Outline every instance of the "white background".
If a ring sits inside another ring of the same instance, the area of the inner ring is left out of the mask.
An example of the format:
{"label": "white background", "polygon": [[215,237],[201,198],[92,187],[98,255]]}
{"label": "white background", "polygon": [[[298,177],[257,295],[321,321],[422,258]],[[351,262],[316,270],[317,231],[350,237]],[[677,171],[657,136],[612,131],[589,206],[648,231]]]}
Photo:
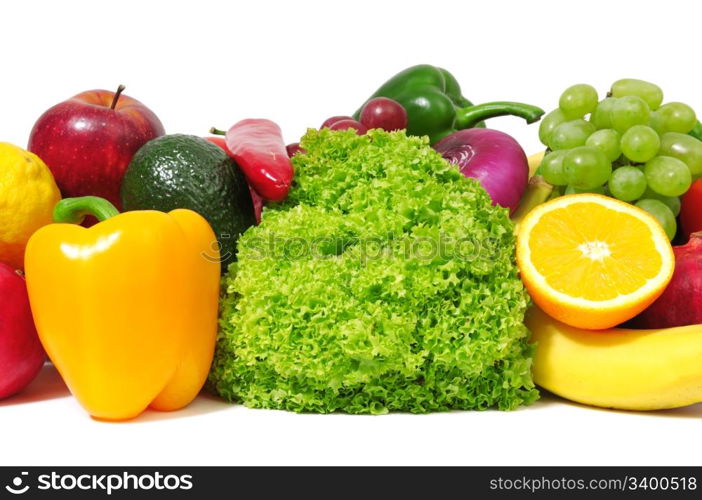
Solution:
{"label": "white background", "polygon": [[[521,100],[552,110],[562,89],[575,82],[591,83],[604,93],[613,80],[623,77],[647,78],[663,87],[667,100],[680,100],[702,111],[699,41],[699,15],[694,2],[595,1],[581,2],[495,1],[381,1],[321,2],[129,1],[8,2],[3,7],[0,46],[2,62],[0,85],[0,140],[24,146],[33,123],[46,108],[81,91],[127,84],[126,94],[143,101],[162,119],[167,131],[204,135],[212,124],[224,128],[245,117],[266,117],[279,122],[289,143],[331,115],[352,113],[383,81],[407,66],[425,62],[445,67],[454,73],[472,101]],[[547,396],[530,408],[512,412],[461,412],[423,416],[393,415],[380,417],[298,415],[226,405],[209,396],[201,396],[189,409],[170,414],[147,413],[131,423],[109,424],[92,421],[68,394],[52,368],[48,368],[24,394],[0,403],[0,465],[130,464],[134,465],[205,464],[391,464],[599,465],[644,464],[699,465],[702,446],[702,406],[645,414],[590,409]],[[490,124],[517,137],[528,153],[539,151],[536,126],[528,127],[515,118],[500,118]]]}

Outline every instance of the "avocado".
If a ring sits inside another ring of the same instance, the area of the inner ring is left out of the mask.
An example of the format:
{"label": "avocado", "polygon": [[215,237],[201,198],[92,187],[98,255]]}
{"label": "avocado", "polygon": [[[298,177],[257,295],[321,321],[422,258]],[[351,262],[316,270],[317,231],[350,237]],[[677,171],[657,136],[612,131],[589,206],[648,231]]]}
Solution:
{"label": "avocado", "polygon": [[125,211],[152,209],[166,212],[181,208],[190,209],[200,214],[208,221],[216,235],[219,242],[223,274],[227,269],[229,264],[236,260],[236,246],[239,236],[255,223],[253,203],[245,177],[236,162],[219,147],[197,136],[172,134],[159,137],[148,142],[139,149],[133,157],[124,176],[121,191],[121,200]]}

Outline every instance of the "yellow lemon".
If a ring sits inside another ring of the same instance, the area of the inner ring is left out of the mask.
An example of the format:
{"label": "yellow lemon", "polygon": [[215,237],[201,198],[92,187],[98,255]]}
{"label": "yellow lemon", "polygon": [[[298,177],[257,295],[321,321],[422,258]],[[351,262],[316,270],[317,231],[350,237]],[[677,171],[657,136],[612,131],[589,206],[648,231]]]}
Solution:
{"label": "yellow lemon", "polygon": [[60,192],[48,167],[38,156],[14,145],[0,142],[0,261],[5,262],[19,269],[23,268],[25,246],[30,237],[38,228],[52,222],[52,213],[55,206],[61,198]]}

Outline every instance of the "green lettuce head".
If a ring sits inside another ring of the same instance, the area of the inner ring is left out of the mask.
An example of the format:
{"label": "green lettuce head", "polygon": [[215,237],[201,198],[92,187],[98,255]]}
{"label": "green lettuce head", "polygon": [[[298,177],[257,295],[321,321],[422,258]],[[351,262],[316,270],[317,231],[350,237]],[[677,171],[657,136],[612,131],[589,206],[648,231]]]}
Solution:
{"label": "green lettuce head", "polygon": [[523,319],[529,301],[515,266],[513,229],[506,210],[492,205],[488,195],[475,180],[466,178],[429,147],[427,139],[373,129],[361,137],[353,131],[309,130],[301,143],[306,152],[293,157],[296,179],[287,202],[267,208],[261,224],[248,230],[239,240],[238,262],[229,266],[218,343],[209,386],[226,400],[239,401],[250,407],[326,413],[336,411],[379,414],[391,411],[425,412],[455,409],[512,409],[538,398],[530,375],[532,351]]}

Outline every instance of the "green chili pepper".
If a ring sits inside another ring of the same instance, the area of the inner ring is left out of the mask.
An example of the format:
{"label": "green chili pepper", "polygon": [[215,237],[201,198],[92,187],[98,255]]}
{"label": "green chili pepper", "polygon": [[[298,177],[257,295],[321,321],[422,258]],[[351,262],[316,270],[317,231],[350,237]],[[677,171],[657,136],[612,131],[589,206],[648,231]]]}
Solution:
{"label": "green chili pepper", "polygon": [[[432,144],[455,131],[468,128],[484,126],[483,120],[499,116],[512,115],[523,118],[529,123],[537,122],[544,113],[539,107],[513,102],[496,102],[474,105],[461,94],[460,86],[454,76],[444,69],[429,65],[419,65],[408,68],[394,76],[376,91],[368,100],[378,97],[387,97],[399,102],[407,110],[408,120],[407,134],[412,135],[429,135]],[[363,106],[353,116],[358,119]]]}

